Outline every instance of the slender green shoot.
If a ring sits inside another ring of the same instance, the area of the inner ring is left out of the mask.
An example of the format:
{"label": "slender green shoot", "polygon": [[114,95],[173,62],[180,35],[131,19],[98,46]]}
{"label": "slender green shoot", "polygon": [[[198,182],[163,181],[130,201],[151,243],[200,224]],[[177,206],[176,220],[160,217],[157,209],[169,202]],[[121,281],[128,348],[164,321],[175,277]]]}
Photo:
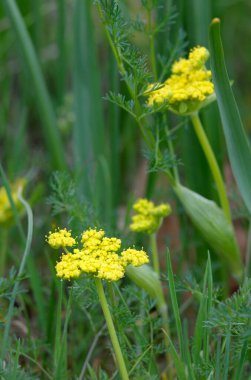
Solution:
{"label": "slender green shoot", "polygon": [[120,346],[115,329],[112,318],[106,298],[101,280],[97,278],[95,278],[95,282],[100,302],[104,315],[104,316],[106,320],[107,326],[113,346],[115,354],[118,367],[120,372],[121,378],[123,380],[129,380],[129,378],[122,352]]}
{"label": "slender green shoot", "polygon": [[238,380],[242,379],[242,374],[245,361],[247,352],[248,350],[248,339],[246,339],[244,343],[241,351],[240,356],[238,363],[239,363],[236,369],[235,376],[234,375],[234,380]]}
{"label": "slender green shoot", "polygon": [[152,256],[153,267],[155,272],[157,273],[158,277],[160,277],[160,268],[158,252],[157,243],[156,233],[152,233],[151,235],[150,233],[150,244]]}
{"label": "slender green shoot", "polygon": [[221,206],[228,221],[231,222],[231,213],[229,204],[225,187],[219,167],[216,159],[209,142],[205,133],[202,126],[198,113],[191,114],[191,119],[196,133],[206,157],[214,179],[217,189],[221,205]]}
{"label": "slender green shoot", "polygon": [[176,293],[174,278],[171,261],[170,252],[168,248],[167,250],[167,265],[168,279],[170,295],[175,320],[177,333],[178,335],[179,345],[181,353],[182,358],[183,357],[184,347],[184,341],[183,337],[182,326],[180,316],[178,303]]}
{"label": "slender green shoot", "polygon": [[60,355],[61,347],[60,345],[61,341],[61,322],[62,308],[63,288],[63,282],[64,281],[60,280],[59,289],[58,299],[56,315],[56,329],[55,333],[54,352],[54,376],[56,376],[58,369],[58,364]]}
{"label": "slender green shoot", "polygon": [[[18,193],[18,198],[26,210],[28,219],[28,227],[26,243],[25,249],[23,255],[19,269],[18,274],[18,278],[24,273],[24,269],[29,255],[31,246],[33,231],[33,216],[32,211],[28,203],[24,199],[20,191]],[[14,305],[18,291],[19,285],[19,281],[16,281],[12,292],[8,311],[5,325],[2,343],[1,352],[1,358],[4,359],[8,347],[10,328],[14,310]]]}
{"label": "slender green shoot", "polygon": [[154,32],[152,24],[152,13],[150,7],[147,11],[148,29],[149,38],[150,46],[150,57],[153,74],[154,81],[157,81],[158,76],[157,71],[156,59],[154,36]]}
{"label": "slender green shoot", "polygon": [[184,363],[180,357],[171,339],[164,329],[163,331],[165,335],[166,335],[169,342],[171,355],[172,355],[173,361],[175,365],[178,377],[178,379],[182,380],[186,380],[187,379],[185,367]]}

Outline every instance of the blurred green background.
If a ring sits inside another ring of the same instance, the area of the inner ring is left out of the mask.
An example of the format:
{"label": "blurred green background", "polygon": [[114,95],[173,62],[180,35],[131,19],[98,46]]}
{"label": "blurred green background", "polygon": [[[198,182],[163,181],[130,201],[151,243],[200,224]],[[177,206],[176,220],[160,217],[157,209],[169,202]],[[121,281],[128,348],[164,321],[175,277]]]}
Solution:
{"label": "blurred green background", "polygon": [[[28,31],[36,53],[48,91],[52,109],[56,119],[55,125],[64,147],[62,161],[66,161],[71,168],[79,166],[82,170],[84,165],[93,165],[93,158],[97,153],[105,159],[100,163],[104,177],[105,167],[111,169],[110,180],[120,182],[119,171],[124,183],[128,183],[138,149],[137,144],[130,144],[137,139],[135,128],[129,126],[132,122],[127,115],[109,104],[101,98],[111,89],[121,91],[123,84],[119,80],[114,62],[94,7],[91,0],[79,1],[56,0],[50,2],[38,0],[21,0],[16,2]],[[8,14],[8,9],[3,5],[9,1],[2,1],[0,5],[0,37],[1,41],[0,60],[1,101],[0,118],[1,159],[10,177],[20,176],[32,168],[46,174],[60,165],[53,157],[53,150],[57,149],[48,143],[48,128],[42,127],[41,112],[30,71],[23,56],[23,48]],[[189,1],[172,1],[178,13],[176,27],[184,30],[188,47],[200,44],[208,45],[207,33],[210,20],[216,16],[222,19],[222,36],[230,78],[234,79],[234,89],[246,128],[250,130],[250,106],[251,56],[250,49],[251,27],[250,21],[251,7],[249,0],[237,1],[228,0],[206,1],[193,0]],[[119,1],[126,14],[136,20],[137,16],[144,18],[139,1]],[[158,46],[160,53],[168,40],[169,36],[162,33]],[[147,48],[142,37],[136,35],[136,42],[146,54]],[[158,1],[162,13],[168,5],[168,1]],[[116,200],[122,197],[116,184]],[[114,156],[120,159],[114,160]]]}
{"label": "blurred green background", "polygon": [[[124,82],[120,80],[117,67],[107,42],[103,28],[92,0],[0,0],[0,161],[10,182],[21,177],[27,178],[27,190],[25,194],[31,204],[34,214],[34,235],[31,258],[28,264],[28,293],[22,306],[38,331],[37,337],[46,336],[46,344],[54,345],[55,299],[59,292],[53,266],[57,256],[51,256],[46,252],[44,236],[52,226],[69,224],[74,227],[74,215],[82,226],[95,222],[110,230],[122,229],[128,220],[128,212],[133,197],[146,194],[152,197],[156,195],[167,200],[167,186],[162,177],[147,174],[147,161],[144,156],[144,149],[139,132],[134,120],[126,112],[104,99],[107,92],[121,93],[128,97]],[[156,41],[157,54],[162,60],[169,59],[170,46],[180,44],[185,55],[192,46],[200,44],[208,46],[208,27],[213,16],[222,19],[222,36],[227,66],[244,124],[250,135],[251,127],[251,22],[251,0],[159,0],[155,18],[165,15],[172,8],[173,22],[171,28],[159,34]],[[182,183],[211,199],[215,199],[215,191],[206,161],[192,129],[185,125],[175,138],[175,145],[181,164]],[[216,103],[203,112],[204,125],[218,160],[226,175],[229,194],[233,202],[235,190],[229,168]],[[12,265],[18,268],[22,250],[16,227],[13,223],[1,229],[0,252],[2,256],[2,274],[7,274]],[[195,242],[205,251],[203,243],[193,230],[191,243],[185,230],[191,227],[185,216],[181,214],[180,222],[183,229],[179,235],[177,219],[173,219],[168,231],[174,241],[176,250],[183,252]],[[55,217],[47,200],[52,190],[49,185],[52,173],[57,170],[70,171],[71,175],[60,181],[62,201],[57,204],[59,210],[68,211],[68,219],[64,216]],[[76,334],[71,366],[79,371],[81,364],[75,362],[92,342],[93,333],[80,326],[81,334]],[[126,19],[147,21],[139,0],[120,0],[119,3]],[[132,41],[149,57],[149,47],[146,37],[136,30]],[[77,188],[64,186],[72,177],[78,184]],[[242,228],[238,235],[244,242],[241,248],[245,248],[246,234]],[[86,342],[77,341],[86,333]],[[35,356],[37,347],[29,349]],[[73,325],[79,317],[80,312],[73,319]],[[241,217],[239,208],[234,216]],[[73,208],[76,215],[70,213]],[[83,200],[79,205],[77,199]],[[69,202],[66,209],[65,200]]]}

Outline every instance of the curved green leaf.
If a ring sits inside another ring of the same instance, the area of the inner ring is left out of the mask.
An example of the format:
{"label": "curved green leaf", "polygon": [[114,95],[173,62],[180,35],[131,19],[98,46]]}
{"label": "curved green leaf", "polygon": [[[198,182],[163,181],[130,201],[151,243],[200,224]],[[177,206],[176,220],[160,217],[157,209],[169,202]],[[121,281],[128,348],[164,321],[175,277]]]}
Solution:
{"label": "curved green leaf", "polygon": [[178,197],[195,227],[196,227],[207,242],[225,261],[231,271],[239,278],[240,278],[242,271],[242,265],[238,246],[235,237],[233,228],[226,218],[222,210],[217,206],[215,202],[209,200],[179,184],[177,184],[174,189]]}
{"label": "curved green leaf", "polygon": [[251,213],[251,152],[250,147],[240,116],[230,83],[227,72],[224,59],[224,54],[220,34],[220,19],[214,19],[211,24],[210,31],[210,44],[211,62],[213,77],[218,104],[227,146],[228,153],[233,173],[244,201],[250,213]]}

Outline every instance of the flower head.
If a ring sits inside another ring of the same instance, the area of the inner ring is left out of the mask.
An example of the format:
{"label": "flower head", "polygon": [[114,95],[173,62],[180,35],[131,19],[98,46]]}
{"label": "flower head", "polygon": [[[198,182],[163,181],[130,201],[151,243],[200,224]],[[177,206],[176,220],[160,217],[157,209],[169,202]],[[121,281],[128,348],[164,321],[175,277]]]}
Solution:
{"label": "flower head", "polygon": [[[70,252],[62,255],[61,259],[56,265],[57,276],[61,278],[69,280],[73,278],[77,278],[82,274],[89,274],[104,280],[112,281],[116,281],[120,279],[124,276],[126,267],[129,265],[138,266],[148,263],[149,261],[147,254],[142,250],[138,250],[130,248],[121,252],[121,256],[118,252],[121,246],[121,240],[114,237],[108,238],[103,230],[90,229],[82,233],[81,240],[82,248],[75,248],[72,253]],[[75,244],[75,239],[72,238],[70,232],[65,229],[50,234],[46,241],[54,248],[58,248],[62,246],[69,246],[70,239],[73,239]]]}
{"label": "flower head", "polygon": [[[12,208],[5,188],[4,187],[0,187],[0,224],[4,224],[10,222],[13,216]],[[11,185],[11,193],[12,197],[15,207],[19,210],[21,207],[21,203],[18,198],[18,191],[23,189],[25,185],[25,179],[22,178],[17,180]]]}
{"label": "flower head", "polygon": [[141,250],[137,250],[133,248],[128,248],[130,249],[125,250],[121,253],[122,259],[124,263],[124,265],[128,265],[130,264],[136,267],[140,266],[147,263],[149,261],[146,261],[146,255],[145,251]]}
{"label": "flower head", "polygon": [[197,46],[191,50],[187,59],[182,58],[174,63],[171,69],[171,75],[163,84],[163,85],[155,90],[148,92],[148,105],[151,106],[155,104],[160,105],[166,103],[172,112],[183,114],[188,114],[197,110],[206,103],[208,97],[214,93],[214,86],[211,80],[212,75],[210,70],[206,69],[205,64],[209,57],[209,51],[204,47]]}
{"label": "flower head", "polygon": [[164,217],[168,216],[171,212],[171,207],[168,203],[164,204],[164,203],[157,206],[154,205],[154,203],[146,199],[139,199],[133,206],[133,208],[136,213],[132,218],[132,222],[130,226],[130,230],[137,232],[142,232],[150,234],[156,232],[159,228]]}
{"label": "flower head", "polygon": [[58,229],[57,231],[53,232],[50,231],[48,236],[47,239],[48,244],[52,247],[52,248],[57,249],[60,247],[72,247],[76,242],[74,238],[72,238],[71,233],[72,232],[65,230],[67,229]]}

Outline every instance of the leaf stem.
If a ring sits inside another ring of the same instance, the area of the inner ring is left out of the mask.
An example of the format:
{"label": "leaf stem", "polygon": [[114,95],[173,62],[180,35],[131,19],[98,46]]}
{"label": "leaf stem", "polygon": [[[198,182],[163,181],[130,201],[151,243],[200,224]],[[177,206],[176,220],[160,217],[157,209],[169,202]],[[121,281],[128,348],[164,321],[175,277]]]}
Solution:
{"label": "leaf stem", "polygon": [[[161,297],[162,301],[161,302],[157,301],[157,307],[162,320],[162,327],[167,333],[170,337],[169,319],[168,312],[168,308],[165,299],[162,287],[161,289]],[[154,233],[150,235],[150,242],[152,254],[153,267],[158,276],[159,279],[160,277],[160,269],[158,253],[156,233]],[[166,360],[168,368],[167,372],[171,379],[171,377],[172,371],[170,366],[172,362],[171,357],[169,351],[170,348],[169,341],[164,333],[164,341],[166,348]]]}
{"label": "leaf stem", "polygon": [[5,272],[5,268],[7,255],[8,241],[8,228],[2,228],[2,231],[0,231],[1,242],[0,259],[0,277],[3,277]]}
{"label": "leaf stem", "polygon": [[172,137],[170,137],[170,135],[167,121],[167,117],[168,116],[164,115],[165,129],[165,131],[167,139],[168,148],[170,152],[170,154],[174,162],[173,163],[173,173],[175,180],[176,183],[178,183],[180,182],[178,170],[177,165],[175,161],[175,154],[174,147],[172,141]]}
{"label": "leaf stem", "polygon": [[105,32],[110,46],[113,52],[116,61],[118,66],[119,71],[124,80],[130,94],[134,102],[135,106],[136,118],[135,118],[138,125],[143,136],[144,140],[148,147],[154,149],[154,139],[151,133],[142,124],[139,117],[142,113],[140,104],[134,89],[129,82],[127,78],[127,74],[125,66],[123,61],[123,57],[119,48],[115,45],[107,28],[106,22],[103,16],[103,12],[99,2],[97,2],[97,8],[100,16],[105,28]]}
{"label": "leaf stem", "polygon": [[152,28],[152,24],[151,9],[148,9],[147,15],[148,17],[148,28],[150,47],[150,57],[153,74],[154,81],[157,81],[158,76],[157,75],[157,69],[155,55],[155,48],[154,37],[154,33]]}
{"label": "leaf stem", "polygon": [[152,255],[152,262],[154,270],[157,274],[159,278],[160,276],[160,268],[158,254],[157,244],[156,237],[156,233],[152,233],[151,235],[150,233],[150,243]]}
{"label": "leaf stem", "polygon": [[[28,219],[28,228],[25,248],[17,276],[19,279],[24,272],[24,270],[30,251],[33,233],[33,216],[32,211],[29,205],[26,201],[22,196],[21,191],[21,187],[18,191],[18,198],[26,210]],[[11,296],[9,307],[7,315],[5,327],[2,340],[0,356],[4,361],[4,357],[7,350],[7,346],[9,341],[9,337],[11,322],[13,315],[14,309],[14,305],[18,291],[19,285],[18,279],[15,283]]]}
{"label": "leaf stem", "polygon": [[106,321],[108,329],[114,350],[118,367],[120,372],[121,378],[123,380],[129,380],[129,378],[122,352],[120,346],[111,315],[101,280],[97,278],[95,278],[95,282],[100,302]]}
{"label": "leaf stem", "polygon": [[247,245],[246,254],[246,258],[245,273],[245,277],[250,277],[250,273],[251,273],[250,269],[251,259],[251,220],[249,221],[248,236]]}
{"label": "leaf stem", "polygon": [[193,124],[195,132],[198,138],[207,160],[216,185],[220,201],[221,206],[228,221],[231,223],[231,213],[225,187],[220,170],[216,159],[207,137],[203,129],[199,116],[197,112],[191,114],[191,120]]}

